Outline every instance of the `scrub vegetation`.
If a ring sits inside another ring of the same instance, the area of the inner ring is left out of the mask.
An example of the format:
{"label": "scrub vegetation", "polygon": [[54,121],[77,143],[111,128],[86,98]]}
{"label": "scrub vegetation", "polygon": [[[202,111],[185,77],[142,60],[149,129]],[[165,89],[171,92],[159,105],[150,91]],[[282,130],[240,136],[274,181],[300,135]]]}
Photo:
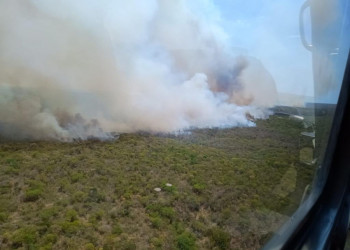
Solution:
{"label": "scrub vegetation", "polygon": [[[0,248],[40,249],[255,249],[264,244],[298,206],[306,186],[311,180],[315,169],[299,162],[299,135],[303,129],[300,122],[284,117],[271,116],[268,120],[258,120],[256,127],[221,129],[204,129],[194,130],[189,134],[178,135],[122,134],[118,140],[106,142],[88,141],[68,143],[56,142],[0,142]],[[156,187],[161,188],[160,192],[154,191]]]}

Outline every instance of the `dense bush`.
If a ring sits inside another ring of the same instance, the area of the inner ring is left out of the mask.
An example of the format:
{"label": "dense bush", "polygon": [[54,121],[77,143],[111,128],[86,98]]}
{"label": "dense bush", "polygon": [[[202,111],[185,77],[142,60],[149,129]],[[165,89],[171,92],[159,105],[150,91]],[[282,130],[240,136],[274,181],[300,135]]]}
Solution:
{"label": "dense bush", "polygon": [[38,200],[43,193],[43,191],[39,189],[29,189],[25,191],[24,201],[29,202]]}
{"label": "dense bush", "polygon": [[12,243],[14,247],[27,246],[32,246],[35,242],[36,244],[37,238],[38,236],[36,227],[34,226],[25,226],[15,231],[14,232],[11,238]]}
{"label": "dense bush", "polygon": [[217,227],[214,227],[208,231],[208,235],[214,244],[215,246],[220,247],[218,248],[222,250],[226,249],[229,249],[230,240],[230,236],[228,233]]}
{"label": "dense bush", "polygon": [[177,245],[178,249],[183,250],[192,250],[197,249],[195,243],[195,239],[193,235],[187,232],[183,232],[182,234],[177,237],[176,242],[177,240]]}
{"label": "dense bush", "polygon": [[[119,140],[111,142],[88,141],[71,143],[51,142],[36,142],[34,147],[28,142],[14,143],[0,143],[0,241],[4,249],[20,248],[25,249],[156,249],[237,249],[259,249],[272,233],[269,229],[277,227],[298,206],[306,185],[312,180],[314,168],[299,164],[298,136],[302,130],[299,123],[286,119],[272,116],[269,120],[259,120],[256,127],[225,129],[194,129],[191,134],[177,135],[123,134]],[[160,186],[161,192],[153,191]],[[232,236],[227,232],[236,232]]]}

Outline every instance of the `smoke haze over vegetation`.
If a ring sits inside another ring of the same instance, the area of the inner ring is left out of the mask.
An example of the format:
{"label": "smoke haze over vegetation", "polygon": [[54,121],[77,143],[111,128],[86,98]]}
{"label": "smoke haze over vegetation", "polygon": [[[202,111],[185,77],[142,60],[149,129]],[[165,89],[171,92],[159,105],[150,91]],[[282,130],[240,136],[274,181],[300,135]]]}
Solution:
{"label": "smoke haze over vegetation", "polygon": [[227,35],[217,22],[215,15],[202,16],[196,8],[201,2],[195,2],[190,5],[185,1],[97,1],[16,1],[0,1],[0,33],[2,38],[0,45],[0,136],[12,139],[64,139],[96,137],[108,138],[109,134],[103,131],[131,132],[136,131],[163,132],[173,132],[192,128],[246,126],[255,125],[245,117],[247,113],[257,118],[263,118],[267,116],[266,108],[274,105],[277,98],[274,80],[258,59],[252,57],[242,56],[233,52]]}

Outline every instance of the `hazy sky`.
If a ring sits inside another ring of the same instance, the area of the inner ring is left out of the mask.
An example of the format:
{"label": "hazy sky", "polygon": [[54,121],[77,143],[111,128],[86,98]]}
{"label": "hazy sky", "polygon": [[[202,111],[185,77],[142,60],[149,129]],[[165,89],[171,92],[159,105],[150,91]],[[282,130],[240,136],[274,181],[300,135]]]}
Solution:
{"label": "hazy sky", "polygon": [[[270,72],[274,78],[279,92],[286,92],[298,94],[313,95],[313,85],[311,53],[304,48],[300,40],[299,31],[299,10],[304,0],[289,1],[285,0],[213,0],[214,5],[213,8],[217,8],[218,19],[229,36],[232,47],[236,47],[244,50],[247,54],[258,58]],[[306,25],[309,25],[308,15],[305,19]],[[306,15],[310,14],[306,11]]]}

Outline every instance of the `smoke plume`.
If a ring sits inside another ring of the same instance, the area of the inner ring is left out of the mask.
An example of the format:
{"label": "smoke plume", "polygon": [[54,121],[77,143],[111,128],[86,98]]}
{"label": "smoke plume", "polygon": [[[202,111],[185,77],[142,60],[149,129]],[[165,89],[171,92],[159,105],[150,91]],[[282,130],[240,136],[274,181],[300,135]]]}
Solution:
{"label": "smoke plume", "polygon": [[102,0],[60,0],[2,0],[0,7],[0,137],[14,139],[50,139],[69,140],[75,138],[85,139],[90,137],[109,138],[107,131],[128,132],[138,131],[161,132],[174,132],[192,128],[213,127],[248,126],[255,125],[246,118],[248,113],[258,119],[267,116],[266,108],[274,104],[276,99],[275,83],[270,75],[256,58],[240,55],[232,51],[230,42],[217,17],[208,15],[204,17],[196,7],[202,1],[190,1],[144,0],[116,1]]}

